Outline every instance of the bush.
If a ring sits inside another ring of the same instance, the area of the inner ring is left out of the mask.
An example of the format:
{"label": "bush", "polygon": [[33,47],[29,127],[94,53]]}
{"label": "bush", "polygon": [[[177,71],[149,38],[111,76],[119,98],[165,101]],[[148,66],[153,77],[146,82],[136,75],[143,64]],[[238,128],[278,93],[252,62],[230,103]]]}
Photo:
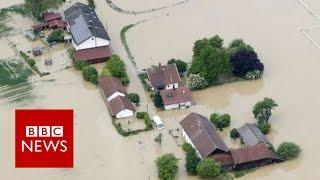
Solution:
{"label": "bush", "polygon": [[245,76],[245,78],[246,80],[250,80],[261,79],[261,78],[263,74],[264,73],[259,70],[255,70],[250,72],[248,72]]}
{"label": "bush", "polygon": [[221,167],[220,166],[217,162],[210,158],[205,158],[207,159],[202,160],[198,165],[196,169],[199,175],[203,178],[213,178],[219,176],[221,171]]}
{"label": "bush", "polygon": [[75,65],[76,70],[82,70],[84,67],[89,66],[89,63],[86,61],[77,61],[76,60]]}
{"label": "bush", "polygon": [[226,114],[222,114],[222,115],[217,113],[213,113],[212,115],[211,113],[210,119],[213,124],[219,129],[221,129],[229,126],[230,124],[231,119],[230,115]]}
{"label": "bush", "polygon": [[186,165],[185,163],[186,170],[189,175],[196,175],[198,174],[197,169],[197,167],[201,160],[197,155],[195,150],[193,149],[192,149],[186,153]]}
{"label": "bush", "polygon": [[280,144],[277,150],[277,154],[281,159],[286,160],[290,160],[295,158],[298,157],[298,156],[301,151],[300,147],[296,144],[292,142],[284,142]]}
{"label": "bush", "polygon": [[143,117],[146,127],[146,128],[144,129],[149,130],[153,129],[153,123],[148,114],[147,114]]}
{"label": "bush", "polygon": [[230,56],[232,56],[236,53],[242,51],[254,51],[254,50],[251,46],[246,44],[242,39],[234,39],[229,45],[228,49]]}
{"label": "bush", "polygon": [[163,101],[161,96],[159,92],[158,92],[155,94],[154,103],[157,108],[164,108]]}
{"label": "bush", "polygon": [[233,128],[230,132],[230,137],[233,139],[235,139],[239,137],[239,134],[236,128]]}
{"label": "bush", "polygon": [[89,81],[95,84],[97,83],[98,74],[97,70],[93,67],[89,66],[85,66],[83,69],[82,73],[84,80]]}
{"label": "bush", "polygon": [[53,30],[49,36],[48,36],[47,40],[49,43],[56,42],[63,42],[64,40],[63,30],[54,30],[54,32]]}
{"label": "bush", "polygon": [[192,148],[191,144],[187,143],[184,143],[182,146],[183,151],[187,153],[193,150],[193,146]]}
{"label": "bush", "polygon": [[154,141],[160,144],[162,143],[162,135],[163,137],[162,133],[160,133],[155,137]]}
{"label": "bush", "polygon": [[137,115],[136,115],[138,119],[143,119],[147,114],[147,112],[137,112]]}
{"label": "bush", "polygon": [[258,127],[261,131],[263,134],[268,134],[269,133],[271,128],[271,124],[269,123],[264,122],[260,122],[259,124],[258,122]]}
{"label": "bush", "polygon": [[95,5],[94,0],[88,0],[88,6],[93,9],[95,9]]}
{"label": "bush", "polygon": [[112,75],[111,71],[107,68],[105,66],[102,71],[102,76],[107,77],[111,77]]}
{"label": "bush", "polygon": [[178,71],[180,75],[184,74],[187,70],[187,64],[181,60],[179,59],[175,60],[177,59],[172,59],[168,61],[168,64],[176,64]]}
{"label": "bush", "polygon": [[167,153],[169,154],[165,154],[157,158],[156,163],[158,171],[158,178],[162,180],[173,180],[177,172],[179,167],[178,166],[178,162],[179,160],[171,153]]}
{"label": "bush", "polygon": [[127,96],[131,101],[132,102],[136,104],[138,104],[140,102],[140,98],[138,94],[136,93],[131,93],[127,95]]}
{"label": "bush", "polygon": [[187,79],[187,85],[190,89],[195,90],[199,90],[204,88],[208,86],[208,82],[203,78],[205,77],[201,77],[200,74],[190,74]]}
{"label": "bush", "polygon": [[130,81],[129,82],[129,77],[127,76],[123,77],[120,78],[121,81],[124,85],[128,85]]}

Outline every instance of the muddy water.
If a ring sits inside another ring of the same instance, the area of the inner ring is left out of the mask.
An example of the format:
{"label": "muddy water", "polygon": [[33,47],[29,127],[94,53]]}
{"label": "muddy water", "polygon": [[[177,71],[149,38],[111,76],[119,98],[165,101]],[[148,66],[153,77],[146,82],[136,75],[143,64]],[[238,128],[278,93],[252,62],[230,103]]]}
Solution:
{"label": "muddy water", "polygon": [[[162,131],[164,135],[164,141],[162,145],[155,143],[153,139],[160,132],[154,131],[127,138],[123,138],[117,134],[112,125],[111,120],[97,88],[83,81],[79,73],[72,70],[62,71],[49,76],[55,81],[42,81],[35,83],[32,91],[35,97],[26,104],[13,102],[0,105],[1,118],[0,125],[0,144],[1,148],[0,179],[50,179],[139,179],[156,179],[156,171],[154,159],[162,153],[173,152],[181,159],[180,168],[177,179],[197,179],[186,175],[183,166],[183,153],[170,136],[167,130],[179,128],[178,122],[190,112],[198,112],[206,116],[216,111],[229,113],[232,117],[231,127],[238,127],[245,122],[254,122],[250,107],[258,100],[265,96],[273,97],[278,103],[279,107],[273,114],[271,121],[273,125],[273,129],[269,137],[276,147],[282,140],[291,140],[301,145],[303,153],[297,160],[261,168],[242,179],[320,179],[319,175],[315,172],[320,159],[317,155],[320,147],[317,143],[317,138],[320,134],[317,128],[319,124],[317,111],[320,104],[318,79],[319,75],[320,55],[319,50],[301,34],[300,30],[306,26],[315,25],[319,22],[294,0],[284,0],[280,2],[275,0],[254,1],[250,0],[239,1],[233,0],[213,0],[191,1],[187,4],[153,13],[136,16],[120,14],[110,9],[104,0],[96,0],[97,10],[103,23],[107,25],[112,42],[112,49],[124,58],[126,54],[119,38],[119,32],[123,26],[136,22],[142,19],[152,19],[133,28],[128,34],[128,41],[140,69],[159,62],[165,62],[172,57],[181,58],[190,62],[193,42],[197,39],[219,33],[229,43],[234,37],[242,37],[255,48],[266,67],[266,72],[262,80],[249,82],[239,82],[199,91],[194,93],[194,98],[196,105],[189,109],[158,113],[166,125],[166,130]],[[18,107],[39,108],[73,108],[75,112],[75,168],[71,170],[41,169],[14,169],[14,125],[13,121],[14,115],[13,109]],[[148,110],[152,116],[156,113],[148,96],[144,92],[133,67],[129,60],[125,58],[131,82],[127,91],[140,93],[142,101],[140,110]],[[236,147],[239,145],[228,138],[228,130],[222,134],[229,147]],[[307,0],[314,7],[320,7],[320,3],[314,0]],[[133,7],[143,7],[146,2],[141,0]],[[119,1],[125,7],[130,7],[131,2]],[[164,4],[160,1],[159,6]]]}

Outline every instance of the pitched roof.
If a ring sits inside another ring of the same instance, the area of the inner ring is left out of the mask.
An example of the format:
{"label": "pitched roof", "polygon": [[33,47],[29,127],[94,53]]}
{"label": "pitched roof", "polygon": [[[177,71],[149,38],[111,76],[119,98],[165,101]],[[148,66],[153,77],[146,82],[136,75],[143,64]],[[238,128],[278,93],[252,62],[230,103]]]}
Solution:
{"label": "pitched roof", "polygon": [[60,13],[50,12],[45,12],[44,11],[43,16],[44,21],[48,22],[54,20],[61,19],[62,17]]}
{"label": "pitched roof", "polygon": [[233,159],[230,153],[222,153],[218,154],[215,154],[210,156],[210,158],[214,159],[216,161],[221,164],[221,166],[233,165],[234,163]]}
{"label": "pitched roof", "polygon": [[239,134],[244,142],[246,144],[250,146],[255,145],[261,143],[265,143],[269,145],[271,145],[270,141],[266,138],[266,137],[257,126],[256,124],[245,123],[243,126],[238,129]]}
{"label": "pitched roof", "polygon": [[49,28],[55,27],[60,28],[65,28],[66,26],[66,25],[64,21],[60,19],[56,20],[49,21]]}
{"label": "pitched roof", "polygon": [[107,98],[111,96],[113,94],[117,92],[122,92],[120,93],[126,94],[126,92],[125,88],[122,83],[118,78],[112,77],[107,77],[101,76],[98,81],[99,81],[99,84],[104,94]]}
{"label": "pitched roof", "polygon": [[36,30],[40,30],[45,28],[49,26],[49,23],[45,22],[45,23],[36,24],[32,26],[32,29]]}
{"label": "pitched roof", "polygon": [[103,25],[98,18],[96,13],[93,9],[86,5],[78,2],[66,10],[64,11],[65,17],[70,27],[69,30],[70,28],[71,33],[76,44],[80,44],[89,38],[93,36],[104,39],[109,40],[111,40],[110,39]]}
{"label": "pitched roof", "polygon": [[107,58],[111,57],[112,54],[110,49],[109,46],[103,46],[99,47],[86,49],[78,50],[75,53],[76,60],[93,60],[98,59]]}
{"label": "pitched roof", "polygon": [[160,93],[161,96],[164,104],[165,106],[168,105],[177,104],[185,102],[191,101],[191,92],[188,87],[183,86],[185,87],[180,87],[176,89],[161,90]]}
{"label": "pitched roof", "polygon": [[199,114],[195,113],[191,113],[180,122],[180,124],[202,157],[203,158],[204,158],[211,154],[216,150],[220,150],[225,152],[229,152],[229,148],[227,146],[221,138],[217,131],[213,126],[211,122],[205,117]]}
{"label": "pitched roof", "polygon": [[135,111],[135,109],[132,103],[127,97],[117,96],[117,97],[113,99],[109,102],[107,102],[107,104],[112,116],[116,116],[119,112],[125,109],[126,109],[130,110]]}
{"label": "pitched roof", "polygon": [[177,69],[176,64],[167,64],[169,65],[162,66],[158,66],[150,68],[147,69],[147,75],[152,87],[157,87],[175,83],[180,83],[181,81],[180,76]]}
{"label": "pitched roof", "polygon": [[270,159],[277,160],[281,161],[281,159],[275,154],[273,150],[269,149],[266,144],[259,144],[252,146],[248,146],[241,148],[235,149],[231,149],[230,151],[235,165],[245,163],[261,160],[266,159]]}

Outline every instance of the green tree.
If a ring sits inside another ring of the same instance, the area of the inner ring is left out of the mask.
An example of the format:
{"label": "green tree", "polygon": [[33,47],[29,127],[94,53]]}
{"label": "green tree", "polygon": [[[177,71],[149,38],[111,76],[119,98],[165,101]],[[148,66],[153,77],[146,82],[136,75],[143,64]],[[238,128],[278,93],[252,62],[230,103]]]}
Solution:
{"label": "green tree", "polygon": [[127,95],[127,96],[131,101],[132,102],[136,104],[138,104],[140,102],[140,98],[138,94],[136,93],[131,93]]}
{"label": "green tree", "polygon": [[93,67],[89,66],[87,66],[83,68],[82,73],[84,80],[89,81],[95,84],[97,83],[98,74],[97,70]]}
{"label": "green tree", "polygon": [[164,180],[173,180],[178,170],[178,163],[179,159],[178,159],[171,153],[167,153],[169,154],[165,154],[157,158],[156,163],[158,170],[158,175],[159,179]]}
{"label": "green tree", "polygon": [[191,150],[186,153],[186,165],[185,163],[186,170],[189,175],[196,175],[198,174],[197,169],[197,167],[201,160],[197,155],[195,150],[192,148]]}
{"label": "green tree", "polygon": [[49,9],[54,9],[58,7],[63,1],[64,0],[25,0],[25,9],[28,14],[32,15],[35,19],[40,20],[42,19],[42,13],[43,13]]}
{"label": "green tree", "polygon": [[124,63],[118,55],[115,54],[110,57],[110,58],[107,62],[105,66],[106,68],[110,70],[110,71],[113,76],[121,78],[122,77],[126,77],[127,75],[126,71],[126,67]]}
{"label": "green tree", "polygon": [[243,51],[254,51],[254,49],[249,45],[244,42],[243,39],[234,39],[229,45],[228,50],[231,56],[238,52]]}
{"label": "green tree", "polygon": [[233,139],[235,139],[239,137],[239,134],[236,128],[233,128],[230,132],[230,137]]}
{"label": "green tree", "polygon": [[180,75],[184,74],[187,70],[187,64],[183,61],[179,59],[172,59],[168,61],[168,64],[176,64],[178,71]]}
{"label": "green tree", "polygon": [[56,42],[60,42],[64,41],[63,31],[61,30],[55,30],[51,32],[47,39],[47,40],[49,43]]}
{"label": "green tree", "polygon": [[200,76],[204,77],[206,81],[210,84],[215,84],[224,83],[226,79],[228,79],[232,74],[232,70],[233,70],[228,53],[223,49],[220,49],[214,48],[210,46],[205,46],[201,51],[198,56],[194,56],[192,63],[188,72],[188,76],[190,74],[200,74]]}
{"label": "green tree", "polygon": [[264,98],[263,100],[256,103],[253,107],[253,111],[254,116],[258,121],[260,124],[263,121],[267,123],[272,113],[271,114],[271,110],[278,106],[273,99],[269,98]]}
{"label": "green tree", "polygon": [[196,169],[199,175],[203,178],[213,178],[218,176],[219,174],[220,176],[221,169],[220,165],[217,162],[210,158],[205,158],[207,159],[202,160],[198,165]]}
{"label": "green tree", "polygon": [[193,150],[193,146],[192,148],[191,144],[187,143],[184,143],[182,146],[183,151],[187,153]]}
{"label": "green tree", "polygon": [[213,124],[219,129],[221,129],[229,126],[230,124],[231,119],[230,115],[226,114],[213,113],[212,115],[211,113],[210,119]]}
{"label": "green tree", "polygon": [[269,133],[271,128],[271,124],[264,121],[263,121],[259,123],[258,122],[258,127],[261,131],[263,134],[268,134]]}
{"label": "green tree", "polygon": [[224,48],[223,47],[224,40],[218,35],[216,35],[214,36],[209,39],[209,43],[211,46],[212,47],[220,49]]}
{"label": "green tree", "polygon": [[76,61],[75,64],[75,68],[78,70],[82,70],[84,67],[89,66],[89,63],[86,61]]}
{"label": "green tree", "polygon": [[159,92],[158,91],[155,95],[154,99],[154,103],[157,108],[163,108],[164,106],[162,98]]}

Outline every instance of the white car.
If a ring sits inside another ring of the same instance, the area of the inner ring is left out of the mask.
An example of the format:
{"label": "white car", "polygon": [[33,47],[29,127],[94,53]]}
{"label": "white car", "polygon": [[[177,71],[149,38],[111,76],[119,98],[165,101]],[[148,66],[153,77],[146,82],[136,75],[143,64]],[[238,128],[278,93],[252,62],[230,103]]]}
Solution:
{"label": "white car", "polygon": [[156,128],[160,130],[160,129],[164,129],[164,125],[159,116],[153,116],[152,119],[156,127]]}

